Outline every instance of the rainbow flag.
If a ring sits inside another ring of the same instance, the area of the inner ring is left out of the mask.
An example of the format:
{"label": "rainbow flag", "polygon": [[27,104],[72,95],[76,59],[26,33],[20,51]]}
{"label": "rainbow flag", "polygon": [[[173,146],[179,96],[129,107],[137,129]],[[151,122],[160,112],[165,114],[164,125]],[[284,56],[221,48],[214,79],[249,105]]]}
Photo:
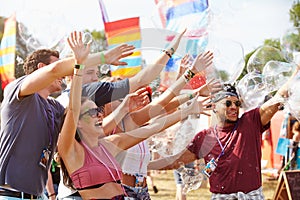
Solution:
{"label": "rainbow flag", "polygon": [[15,61],[16,41],[16,17],[14,13],[13,15],[6,20],[4,26],[4,32],[0,47],[0,72],[2,84],[2,89],[4,89],[8,83],[16,79],[15,78],[14,73],[15,75]]}
{"label": "rainbow flag", "polygon": [[[142,41],[141,38],[141,34],[139,17],[135,17],[133,18],[129,18],[111,22],[104,22],[105,33],[106,35],[108,47],[109,49],[114,47],[123,43],[128,43],[126,44],[134,45],[136,49],[140,49]],[[138,73],[142,68],[142,59],[140,50],[136,50],[132,55],[122,59],[122,61],[129,63],[125,66],[115,66],[111,65],[111,76],[131,77]]]}
{"label": "rainbow flag", "polygon": [[208,43],[208,34],[207,29],[209,21],[209,17],[208,0],[154,0],[158,8],[163,28],[173,31],[177,32],[181,31],[185,28],[187,28],[185,35],[188,39],[188,40],[185,46],[185,52],[191,55],[195,56],[205,49]]}

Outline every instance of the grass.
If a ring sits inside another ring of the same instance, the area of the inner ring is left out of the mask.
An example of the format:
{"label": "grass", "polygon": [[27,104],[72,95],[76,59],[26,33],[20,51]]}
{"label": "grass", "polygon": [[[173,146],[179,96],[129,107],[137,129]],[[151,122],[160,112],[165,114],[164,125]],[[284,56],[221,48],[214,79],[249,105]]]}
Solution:
{"label": "grass", "polygon": [[[149,187],[149,190],[151,197],[152,200],[175,200],[176,190],[176,185],[174,179],[173,172],[174,171],[170,170],[163,173],[161,171],[161,173],[153,175],[153,181],[155,185],[156,185],[159,191],[155,194],[152,189],[153,188]],[[192,191],[187,194],[187,199],[190,200],[209,200],[211,196],[209,189],[209,187],[204,187],[202,186],[207,185],[203,182],[200,188]],[[265,196],[265,200],[269,200],[273,199],[273,196],[276,188],[277,182],[276,180],[274,181],[267,180],[266,178],[263,178],[263,191]]]}

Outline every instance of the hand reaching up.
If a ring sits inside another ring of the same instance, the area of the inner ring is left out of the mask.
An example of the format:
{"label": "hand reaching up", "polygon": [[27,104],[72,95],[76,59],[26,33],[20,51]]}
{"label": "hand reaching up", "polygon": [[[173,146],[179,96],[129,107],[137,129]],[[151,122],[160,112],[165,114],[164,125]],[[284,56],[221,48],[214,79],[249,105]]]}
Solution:
{"label": "hand reaching up", "polygon": [[209,96],[201,100],[200,100],[198,95],[193,98],[195,99],[192,99],[192,102],[188,107],[190,114],[203,114],[209,116],[211,115],[206,111],[208,111],[213,110],[215,106],[213,105],[215,104],[209,101],[211,97]]}
{"label": "hand reaching up", "polygon": [[73,31],[69,37],[67,39],[69,45],[72,50],[76,60],[77,64],[82,64],[86,58],[87,58],[90,51],[90,47],[91,43],[89,43],[85,46],[82,40],[82,34],[81,32]]}
{"label": "hand reaching up", "polygon": [[213,53],[209,51],[203,53],[201,53],[196,57],[190,69],[195,74],[200,72],[211,66],[213,62]]}
{"label": "hand reaching up", "polygon": [[190,67],[191,63],[191,59],[192,59],[190,55],[188,54],[187,54],[181,59],[180,63],[179,70],[177,77],[177,79],[183,75],[185,71],[186,70]]}
{"label": "hand reaching up", "polygon": [[120,59],[128,56],[133,54],[133,50],[136,48],[132,45],[124,44],[123,44],[116,46],[116,47],[109,50],[104,53],[105,60],[107,64],[118,65],[127,65],[127,63],[125,62],[121,62]]}
{"label": "hand reaching up", "polygon": [[132,112],[133,111],[141,108],[149,103],[150,103],[150,99],[148,97],[148,92],[146,88],[144,87],[139,89],[133,93],[128,94],[124,99],[123,101],[128,108],[128,112]]}
{"label": "hand reaching up", "polygon": [[214,94],[222,90],[222,85],[220,81],[215,79],[211,79],[211,80],[202,86],[196,89],[195,88],[195,92],[199,94],[199,96],[203,96],[206,97],[210,95]]}

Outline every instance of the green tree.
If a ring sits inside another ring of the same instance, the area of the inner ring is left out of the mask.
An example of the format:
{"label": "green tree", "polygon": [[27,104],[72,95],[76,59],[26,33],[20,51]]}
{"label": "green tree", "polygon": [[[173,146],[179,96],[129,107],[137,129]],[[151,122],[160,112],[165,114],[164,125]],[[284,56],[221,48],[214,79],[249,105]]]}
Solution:
{"label": "green tree", "polygon": [[294,2],[291,9],[290,9],[289,13],[290,17],[290,21],[293,23],[294,27],[299,27],[300,23],[300,4],[299,0],[298,0]]}

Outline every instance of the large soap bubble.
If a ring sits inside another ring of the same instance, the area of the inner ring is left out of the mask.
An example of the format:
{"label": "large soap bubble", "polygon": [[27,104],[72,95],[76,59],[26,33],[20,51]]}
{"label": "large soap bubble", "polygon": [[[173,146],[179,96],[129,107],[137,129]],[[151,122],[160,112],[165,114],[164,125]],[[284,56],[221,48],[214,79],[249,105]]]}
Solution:
{"label": "large soap bubble", "polygon": [[193,190],[197,190],[201,185],[204,178],[204,176],[200,171],[193,168],[186,168],[183,163],[177,170],[180,174],[182,179],[183,185],[183,193],[185,194]]}
{"label": "large soap bubble", "polygon": [[264,81],[269,89],[269,91],[275,91],[279,89],[283,84],[287,82],[287,81],[291,76],[296,68],[297,67],[295,63],[289,63],[285,62],[275,61],[272,60],[272,61],[267,62],[263,69],[262,76],[263,74]]}
{"label": "large soap bubble", "polygon": [[238,83],[236,88],[237,88],[239,94],[242,100],[242,104],[244,111],[249,110],[258,106],[264,103],[265,97],[270,91],[263,79],[263,77],[261,73],[257,72],[253,72],[246,74]]}
{"label": "large soap bubble", "polygon": [[287,30],[286,31],[280,39],[280,41],[282,48],[286,51],[290,53],[295,52],[300,52],[300,46],[299,42],[300,38],[300,28],[298,27],[294,27]]}
{"label": "large soap bubble", "polygon": [[29,51],[35,50],[43,48],[54,48],[60,42],[63,37],[71,32],[71,28],[66,21],[64,16],[56,12],[52,11],[44,11],[36,9],[35,10],[31,9],[27,9],[22,12],[18,13],[17,18],[18,22],[18,32],[21,38],[26,45]]}
{"label": "large soap bubble", "polygon": [[[208,46],[207,44],[206,50],[211,50],[214,54],[214,67],[215,71],[210,74],[215,74],[212,76],[218,76],[213,78],[219,79],[224,82],[227,82],[231,83],[235,82],[242,72],[245,64],[244,59],[244,52],[243,48],[241,44],[235,41],[215,36],[211,34],[209,37]],[[209,80],[212,77],[208,77]]]}
{"label": "large soap bubble", "polygon": [[272,60],[277,61],[286,62],[286,59],[284,54],[280,50],[276,48],[271,46],[266,45],[257,49],[250,57],[247,63],[247,71],[250,72],[258,72],[262,73],[263,71],[263,69],[266,63]]}

